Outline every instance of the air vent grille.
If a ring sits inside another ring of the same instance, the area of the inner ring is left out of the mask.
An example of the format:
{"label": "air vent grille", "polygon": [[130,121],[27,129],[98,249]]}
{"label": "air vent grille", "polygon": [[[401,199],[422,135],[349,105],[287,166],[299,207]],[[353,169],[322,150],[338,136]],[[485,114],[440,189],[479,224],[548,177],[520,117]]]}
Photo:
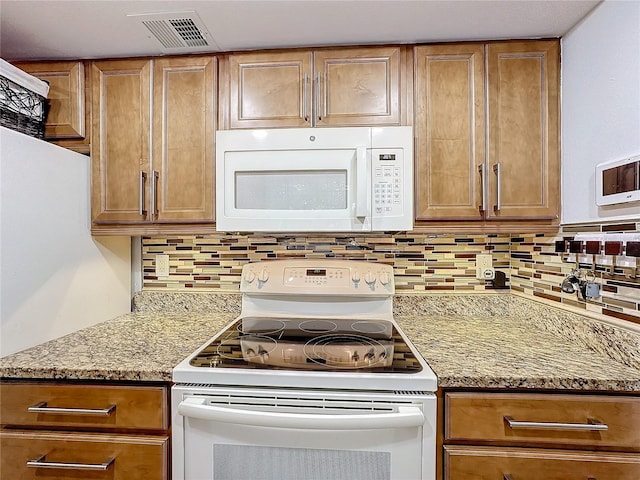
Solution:
{"label": "air vent grille", "polygon": [[204,49],[213,50],[218,49],[211,36],[197,15],[194,11],[184,11],[182,12],[170,12],[146,14],[130,14],[129,17],[138,20],[153,36],[162,46],[164,51],[178,53],[178,52],[201,51]]}
{"label": "air vent grille", "polygon": [[208,46],[209,44],[193,21],[194,20],[188,19],[173,19],[168,21],[160,20],[144,21],[143,23],[147,28],[165,48],[176,48],[193,47]]}

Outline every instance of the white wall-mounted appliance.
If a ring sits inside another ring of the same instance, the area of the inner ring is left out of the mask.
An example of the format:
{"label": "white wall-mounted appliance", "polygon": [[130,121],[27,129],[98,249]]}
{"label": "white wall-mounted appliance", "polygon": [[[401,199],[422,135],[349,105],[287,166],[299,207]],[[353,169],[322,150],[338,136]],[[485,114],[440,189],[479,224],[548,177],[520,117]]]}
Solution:
{"label": "white wall-mounted appliance", "polygon": [[315,231],[356,232],[409,230],[413,228],[413,127],[400,126],[396,127],[356,127],[246,130],[218,131],[216,139],[216,223],[218,231],[287,231],[308,232]]}
{"label": "white wall-mounted appliance", "polygon": [[602,206],[640,201],[640,155],[632,157],[600,164],[596,166],[596,205]]}

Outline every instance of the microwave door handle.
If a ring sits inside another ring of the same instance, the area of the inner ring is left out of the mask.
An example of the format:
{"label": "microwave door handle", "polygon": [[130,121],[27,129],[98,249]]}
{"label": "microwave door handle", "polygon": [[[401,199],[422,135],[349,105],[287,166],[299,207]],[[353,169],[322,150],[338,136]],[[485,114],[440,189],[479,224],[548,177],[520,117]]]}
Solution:
{"label": "microwave door handle", "polygon": [[389,413],[346,414],[292,413],[250,410],[232,408],[224,406],[206,405],[206,399],[196,397],[183,400],[178,407],[178,413],[182,416],[204,420],[263,427],[283,428],[335,430],[378,429],[413,427],[419,427],[425,424],[425,418],[420,406],[399,406],[397,412]]}
{"label": "microwave door handle", "polygon": [[356,149],[356,217],[366,217],[370,215],[367,199],[367,188],[370,175],[368,166],[366,152],[367,150],[365,146],[358,146]]}

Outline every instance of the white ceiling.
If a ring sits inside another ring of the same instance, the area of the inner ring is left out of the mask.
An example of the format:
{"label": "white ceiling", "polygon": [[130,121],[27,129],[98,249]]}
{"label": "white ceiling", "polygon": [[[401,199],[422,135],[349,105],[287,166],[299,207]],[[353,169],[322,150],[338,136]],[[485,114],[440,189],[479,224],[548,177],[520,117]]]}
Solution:
{"label": "white ceiling", "polygon": [[274,0],[176,0],[172,1],[122,0],[0,0],[0,56],[7,60],[32,59],[72,59],[162,55],[168,53],[137,19],[128,14],[194,10],[210,34],[209,46],[203,50],[209,52],[301,46],[396,43],[419,43],[451,41],[548,37],[561,37],[602,0]]}

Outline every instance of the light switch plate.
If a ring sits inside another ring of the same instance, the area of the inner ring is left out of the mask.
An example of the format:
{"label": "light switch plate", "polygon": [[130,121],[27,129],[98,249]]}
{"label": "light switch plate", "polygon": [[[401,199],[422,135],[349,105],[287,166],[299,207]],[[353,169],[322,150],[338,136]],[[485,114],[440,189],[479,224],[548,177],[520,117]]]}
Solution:
{"label": "light switch plate", "polygon": [[157,277],[169,276],[169,255],[163,254],[157,254],[155,261],[155,273]]}

